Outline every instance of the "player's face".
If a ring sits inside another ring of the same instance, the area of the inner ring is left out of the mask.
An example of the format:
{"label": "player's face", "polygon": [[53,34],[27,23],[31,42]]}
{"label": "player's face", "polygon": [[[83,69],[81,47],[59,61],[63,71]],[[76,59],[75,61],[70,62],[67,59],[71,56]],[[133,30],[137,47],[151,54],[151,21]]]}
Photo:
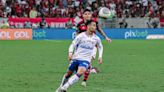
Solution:
{"label": "player's face", "polygon": [[87,11],[85,12],[84,12],[83,16],[84,20],[90,20],[92,16],[91,12]]}
{"label": "player's face", "polygon": [[96,22],[92,22],[89,26],[88,24],[88,28],[90,32],[95,32],[96,30]]}

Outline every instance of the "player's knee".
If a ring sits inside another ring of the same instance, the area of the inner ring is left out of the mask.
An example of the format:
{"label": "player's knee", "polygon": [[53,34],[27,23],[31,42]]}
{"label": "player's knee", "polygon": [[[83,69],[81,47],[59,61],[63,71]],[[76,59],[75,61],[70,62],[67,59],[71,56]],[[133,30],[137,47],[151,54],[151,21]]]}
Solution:
{"label": "player's knee", "polygon": [[80,78],[82,75],[82,74],[77,73],[76,75]]}
{"label": "player's knee", "polygon": [[82,74],[86,72],[86,68],[85,67],[81,67],[79,68],[77,73],[82,75]]}

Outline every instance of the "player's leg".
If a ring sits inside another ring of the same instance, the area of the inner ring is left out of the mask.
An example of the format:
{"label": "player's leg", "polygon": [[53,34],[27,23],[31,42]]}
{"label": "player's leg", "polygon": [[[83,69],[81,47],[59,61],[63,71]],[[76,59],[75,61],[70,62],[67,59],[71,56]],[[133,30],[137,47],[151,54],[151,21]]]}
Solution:
{"label": "player's leg", "polygon": [[89,69],[84,73],[84,77],[83,81],[87,81],[89,77],[90,71],[90,69]]}
{"label": "player's leg", "polygon": [[66,74],[65,73],[62,79],[62,83],[61,81],[60,87],[64,85],[68,80],[73,73],[72,71],[68,70]]}
{"label": "player's leg", "polygon": [[67,90],[67,88],[77,82],[79,79],[84,73],[88,68],[89,64],[89,62],[85,61],[79,61],[80,64],[79,65],[77,73],[72,76],[68,81],[68,82],[60,88],[63,90]]}
{"label": "player's leg", "polygon": [[[86,87],[88,85],[86,83],[88,79],[90,74],[90,70],[92,69],[90,66],[88,70],[87,68],[87,70],[84,74],[84,78],[81,84],[82,86]],[[97,45],[96,47],[95,45],[94,50],[92,54],[92,59],[93,61],[96,57],[97,49]]]}
{"label": "player's leg", "polygon": [[61,92],[61,87],[67,82],[69,78],[72,74],[73,72],[69,70],[68,70],[66,74],[65,73],[63,77],[60,85],[56,91],[57,92]]}
{"label": "player's leg", "polygon": [[91,68],[92,67],[91,64],[84,74],[83,78],[84,76],[84,78],[81,84],[82,86],[86,87],[87,84],[86,83],[89,77]]}
{"label": "player's leg", "polygon": [[67,69],[66,75],[65,73],[62,79],[61,83],[59,87],[56,91],[56,92],[60,92],[60,88],[66,83],[75,70],[77,70],[78,66],[78,63],[76,61],[72,61],[72,62],[69,66],[68,71]]}
{"label": "player's leg", "polygon": [[78,70],[78,72],[72,76],[64,86],[63,85],[61,89],[63,90],[67,90],[69,86],[70,86],[77,82],[81,76],[86,70],[87,69],[83,67],[79,67]]}

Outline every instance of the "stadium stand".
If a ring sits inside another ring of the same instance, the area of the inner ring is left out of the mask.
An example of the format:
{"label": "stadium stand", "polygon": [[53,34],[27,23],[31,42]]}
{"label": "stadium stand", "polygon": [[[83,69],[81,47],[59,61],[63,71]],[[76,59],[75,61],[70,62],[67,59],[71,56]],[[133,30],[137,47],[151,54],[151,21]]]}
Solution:
{"label": "stadium stand", "polygon": [[[1,23],[7,25],[10,25],[10,28],[36,28],[40,27],[40,23],[42,19],[39,18],[44,18],[46,22],[45,26],[47,27],[56,28],[65,27],[66,23],[64,24],[51,22],[57,19],[48,19],[51,18],[63,18],[62,20],[66,20],[64,18],[69,19],[70,18],[82,17],[82,12],[83,12],[85,8],[91,9],[93,12],[93,17],[97,17],[98,12],[99,8],[103,7],[107,7],[116,11],[118,20],[115,20],[115,22],[110,22],[110,28],[119,28],[118,26],[120,22],[120,19],[125,18],[126,18],[127,22],[131,21],[130,17],[131,18],[136,18],[135,20],[139,21],[137,18],[144,18],[143,23],[142,21],[143,24],[139,23],[137,23],[142,25],[134,26],[136,24],[133,22],[128,24],[134,24],[126,27],[129,28],[134,27],[139,28],[140,26],[143,27],[145,21],[150,17],[152,18],[152,19],[156,17],[160,19],[157,20],[161,22],[161,26],[163,26],[164,10],[164,4],[163,0],[0,0],[0,18],[7,18],[8,20],[8,24],[7,24],[6,20],[4,21],[0,20]],[[28,19],[30,18],[37,18],[35,19]],[[7,27],[2,27],[5,28],[9,28]],[[108,25],[108,23],[105,24]],[[22,19],[19,18],[24,18]]]}
{"label": "stadium stand", "polygon": [[45,16],[46,17],[74,17],[77,15],[81,16],[81,14],[85,7],[93,10],[93,14],[96,18],[97,16],[98,8],[101,7],[105,6],[111,9],[112,9],[116,10],[118,19],[119,18],[124,17],[143,17],[147,16],[154,17],[164,17],[164,2],[161,1],[163,0],[0,0],[0,17],[28,17],[32,18]]}

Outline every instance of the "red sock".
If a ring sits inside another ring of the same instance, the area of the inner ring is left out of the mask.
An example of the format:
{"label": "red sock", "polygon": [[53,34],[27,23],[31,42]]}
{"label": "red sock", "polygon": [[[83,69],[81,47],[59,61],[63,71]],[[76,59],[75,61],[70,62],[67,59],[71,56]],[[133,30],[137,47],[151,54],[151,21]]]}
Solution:
{"label": "red sock", "polygon": [[90,71],[86,71],[84,74],[84,78],[83,81],[87,81],[89,77]]}

